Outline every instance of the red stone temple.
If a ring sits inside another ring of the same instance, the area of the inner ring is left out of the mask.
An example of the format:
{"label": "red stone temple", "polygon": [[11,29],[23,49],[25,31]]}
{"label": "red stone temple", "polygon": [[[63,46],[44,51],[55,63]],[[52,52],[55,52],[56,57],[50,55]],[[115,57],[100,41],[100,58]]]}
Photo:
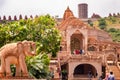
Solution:
{"label": "red stone temple", "polygon": [[[111,36],[106,32],[89,26],[81,20],[77,18],[74,16],[72,11],[68,8],[65,10],[64,15],[62,21],[57,27],[59,29],[62,36],[61,44],[61,48],[59,52],[57,54],[57,58],[51,58],[50,64],[50,68],[54,73],[54,78],[58,79],[61,78],[61,73],[62,71],[66,71],[66,79],[71,80],[88,80],[88,72],[91,71],[92,75],[92,80],[98,80],[99,77],[108,73],[112,70],[114,74],[116,79],[120,80],[120,44],[118,43],[113,42]],[[63,75],[62,76],[63,78]]]}
{"label": "red stone temple", "polygon": [[[88,74],[90,70],[92,74],[92,80],[98,80],[98,78],[103,74],[105,77],[111,70],[114,73],[116,80],[120,80],[120,43],[117,43],[113,42],[111,36],[106,32],[99,29],[97,29],[88,25],[86,21],[88,20],[83,21],[85,20],[77,18],[76,18],[73,13],[68,7],[65,11],[63,16],[62,21],[60,20],[57,27],[59,30],[61,34],[62,38],[60,46],[61,46],[60,50],[57,54],[57,57],[55,58],[51,58],[50,63],[50,70],[54,72],[54,78],[59,80],[64,76],[60,73],[62,72],[66,72],[67,73],[65,77],[66,77],[67,80],[88,80]],[[1,17],[0,15],[0,23],[5,20],[9,21],[13,21],[23,19],[28,19],[28,16],[22,17],[20,14],[18,19],[15,15],[13,20],[10,15],[8,18],[5,16]],[[96,15],[93,15],[93,18],[96,18]],[[29,18],[33,18],[32,14]],[[108,16],[112,16],[111,14]],[[37,15],[34,17],[38,17]],[[98,14],[97,17],[98,19]]]}

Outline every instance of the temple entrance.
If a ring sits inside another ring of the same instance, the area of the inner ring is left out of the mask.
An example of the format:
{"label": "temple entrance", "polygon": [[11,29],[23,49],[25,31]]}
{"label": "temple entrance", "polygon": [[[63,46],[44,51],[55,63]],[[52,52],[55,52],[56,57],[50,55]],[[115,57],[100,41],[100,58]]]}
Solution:
{"label": "temple entrance", "polygon": [[96,77],[97,75],[97,71],[95,67],[90,64],[81,64],[77,66],[74,70],[74,75],[73,73],[74,77],[88,77],[88,73],[91,72],[92,76],[92,77]]}
{"label": "temple entrance", "polygon": [[73,34],[71,37],[71,52],[74,53],[74,50],[82,50],[83,48],[83,35],[81,34]]}

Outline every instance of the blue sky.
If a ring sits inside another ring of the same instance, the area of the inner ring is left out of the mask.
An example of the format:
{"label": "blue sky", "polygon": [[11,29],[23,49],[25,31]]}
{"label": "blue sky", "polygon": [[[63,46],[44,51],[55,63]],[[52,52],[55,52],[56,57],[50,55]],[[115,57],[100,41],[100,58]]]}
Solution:
{"label": "blue sky", "polygon": [[7,16],[11,15],[12,16],[17,15],[17,16],[21,14],[24,16],[25,15],[29,15],[27,16],[34,15],[32,16],[39,15],[49,14],[53,16],[58,15],[59,17],[63,17],[63,14],[65,10],[67,7],[68,5],[73,12],[76,17],[78,17],[78,4],[83,3],[87,3],[88,5],[88,13],[89,17],[94,13],[99,14],[103,17],[108,16],[109,13],[117,13],[119,12],[120,14],[120,0],[0,0],[0,16],[6,15]]}

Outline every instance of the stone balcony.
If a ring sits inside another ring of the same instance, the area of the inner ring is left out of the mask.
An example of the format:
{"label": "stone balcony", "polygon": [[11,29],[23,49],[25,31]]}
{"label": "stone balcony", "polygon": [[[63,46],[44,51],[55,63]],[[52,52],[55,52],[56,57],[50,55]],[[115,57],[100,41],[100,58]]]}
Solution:
{"label": "stone balcony", "polygon": [[[69,54],[69,53],[64,51],[64,52],[59,53],[58,55],[60,59],[61,64],[63,64],[69,62],[74,62],[78,61],[85,62],[89,62],[87,61],[92,62],[97,61],[98,62],[102,62],[102,56],[100,56],[100,53],[96,52],[92,52],[94,53],[90,52],[90,53],[79,54],[75,55],[77,54]],[[96,55],[96,53],[97,53],[97,54]]]}

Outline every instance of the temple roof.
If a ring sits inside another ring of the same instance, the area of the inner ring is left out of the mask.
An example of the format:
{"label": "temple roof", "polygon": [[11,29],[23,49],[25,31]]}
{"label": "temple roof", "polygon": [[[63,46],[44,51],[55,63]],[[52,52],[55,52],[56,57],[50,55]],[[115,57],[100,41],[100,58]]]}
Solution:
{"label": "temple roof", "polygon": [[70,17],[73,17],[74,16],[73,13],[69,8],[68,6],[64,13],[63,20],[65,20]]}
{"label": "temple roof", "polygon": [[59,26],[58,25],[58,29],[62,30],[66,30],[68,26],[77,27],[82,28],[83,27],[87,28],[85,27],[88,27],[84,22],[79,19],[75,17],[74,17],[73,13],[69,8],[68,6],[64,13],[63,20]]}

